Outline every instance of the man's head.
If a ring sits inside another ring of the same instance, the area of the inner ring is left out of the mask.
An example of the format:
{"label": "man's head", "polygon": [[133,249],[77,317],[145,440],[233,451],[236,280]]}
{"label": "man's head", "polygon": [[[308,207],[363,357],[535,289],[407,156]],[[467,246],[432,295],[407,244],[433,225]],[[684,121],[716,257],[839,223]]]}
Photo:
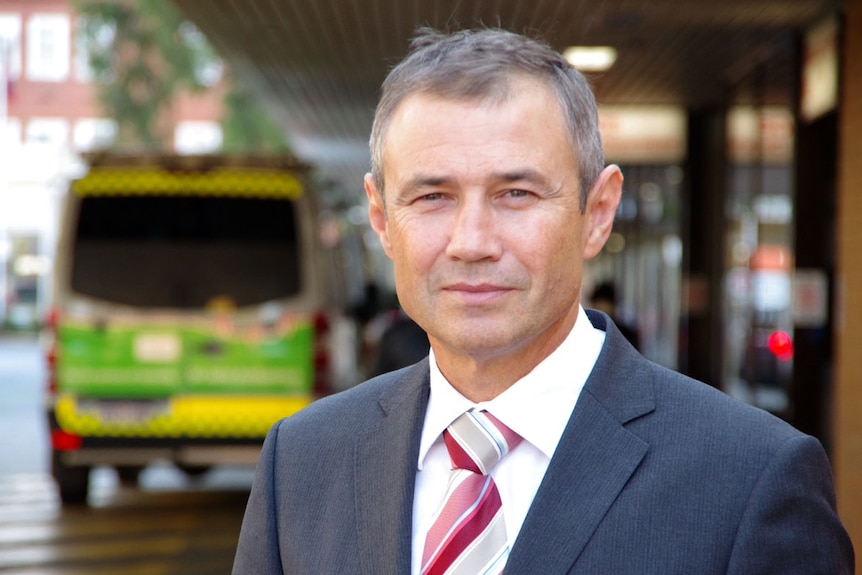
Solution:
{"label": "man's head", "polygon": [[561,107],[569,137],[578,159],[581,207],[585,207],[587,193],[604,166],[603,152],[595,100],[585,78],[557,52],[542,42],[503,30],[487,29],[476,31],[460,31],[450,35],[428,29],[421,29],[411,43],[411,53],[391,71],[383,84],[381,97],[377,107],[370,142],[373,175],[379,192],[385,193],[383,166],[387,131],[394,112],[402,101],[411,94],[424,93],[448,99],[468,101],[475,100],[501,101],[512,96],[514,78],[524,76],[534,81],[544,83],[554,91]]}
{"label": "man's head", "polygon": [[[550,49],[505,32],[483,31],[445,36],[424,34],[406,64],[396,68],[387,82],[372,139],[377,175],[365,175],[370,223],[394,265],[396,286],[403,309],[427,332],[438,365],[451,384],[473,400],[493,397],[553,352],[571,330],[578,315],[584,260],[598,255],[610,232],[623,181],[617,166],[602,167],[594,104],[586,86]],[[561,98],[562,86],[575,89],[576,103]],[[573,140],[571,125],[592,137]],[[573,111],[583,109],[584,119]]]}

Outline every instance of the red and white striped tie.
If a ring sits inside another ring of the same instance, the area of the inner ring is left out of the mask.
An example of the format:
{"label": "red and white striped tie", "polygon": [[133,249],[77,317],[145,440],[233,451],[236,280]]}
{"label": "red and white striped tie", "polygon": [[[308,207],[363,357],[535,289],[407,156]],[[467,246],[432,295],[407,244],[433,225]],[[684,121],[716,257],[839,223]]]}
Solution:
{"label": "red and white striped tie", "polygon": [[519,436],[486,411],[469,410],[454,421],[443,433],[453,467],[443,503],[426,539],[421,570],[422,575],[488,575],[501,573],[508,557],[509,547],[499,492],[489,472],[504,455],[522,440]]}

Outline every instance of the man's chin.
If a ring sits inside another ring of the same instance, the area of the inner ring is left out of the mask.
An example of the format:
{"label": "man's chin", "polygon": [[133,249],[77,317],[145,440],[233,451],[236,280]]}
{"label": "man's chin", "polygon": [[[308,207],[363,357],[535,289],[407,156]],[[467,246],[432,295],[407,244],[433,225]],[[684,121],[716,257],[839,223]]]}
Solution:
{"label": "man's chin", "polygon": [[472,326],[468,329],[452,331],[436,339],[446,347],[458,354],[479,359],[489,359],[493,357],[510,353],[514,343],[504,335],[505,331],[498,325]]}

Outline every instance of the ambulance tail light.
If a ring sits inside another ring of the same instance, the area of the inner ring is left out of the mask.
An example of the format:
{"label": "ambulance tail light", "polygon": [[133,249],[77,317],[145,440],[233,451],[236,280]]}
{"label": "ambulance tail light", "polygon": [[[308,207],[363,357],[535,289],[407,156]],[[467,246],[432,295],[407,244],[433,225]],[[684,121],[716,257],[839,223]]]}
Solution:
{"label": "ambulance tail light", "polygon": [[55,451],[74,451],[79,449],[83,446],[83,441],[82,437],[59,429],[51,429],[51,442],[52,446]]}
{"label": "ambulance tail light", "polygon": [[45,323],[47,339],[45,354],[46,367],[47,387],[48,393],[53,396],[57,390],[57,355],[58,325],[59,313],[56,308],[52,308],[47,315]]}

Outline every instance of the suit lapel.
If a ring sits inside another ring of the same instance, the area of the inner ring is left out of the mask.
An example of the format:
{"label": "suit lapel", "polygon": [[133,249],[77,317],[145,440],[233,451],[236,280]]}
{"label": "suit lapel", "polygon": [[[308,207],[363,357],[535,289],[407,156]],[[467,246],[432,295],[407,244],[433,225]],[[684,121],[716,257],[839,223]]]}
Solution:
{"label": "suit lapel", "polygon": [[547,575],[569,573],[577,558],[645,455],[650,446],[624,428],[624,424],[653,410],[654,406],[652,384],[647,374],[647,362],[628,346],[614,326],[609,323],[605,345],[580,397],[512,550],[506,570],[513,573],[540,573]]}
{"label": "suit lapel", "polygon": [[380,398],[381,417],[364,432],[357,436],[355,454],[356,510],[361,572],[370,575],[385,573],[409,573],[411,562],[412,514],[419,443],[429,392],[427,359],[401,376],[389,392]]}
{"label": "suit lapel", "polygon": [[[590,319],[607,333],[606,342],[594,369],[587,382],[516,541],[507,565],[507,572],[558,575],[570,572],[579,555],[645,455],[649,446],[625,428],[625,424],[654,410],[654,399],[648,363],[631,348],[611,322],[604,324],[605,317],[590,314]],[[383,573],[409,573],[411,557],[412,511],[419,443],[429,392],[427,359],[401,375],[380,399],[380,417],[357,437],[355,451],[356,509],[361,572],[369,575]]]}

